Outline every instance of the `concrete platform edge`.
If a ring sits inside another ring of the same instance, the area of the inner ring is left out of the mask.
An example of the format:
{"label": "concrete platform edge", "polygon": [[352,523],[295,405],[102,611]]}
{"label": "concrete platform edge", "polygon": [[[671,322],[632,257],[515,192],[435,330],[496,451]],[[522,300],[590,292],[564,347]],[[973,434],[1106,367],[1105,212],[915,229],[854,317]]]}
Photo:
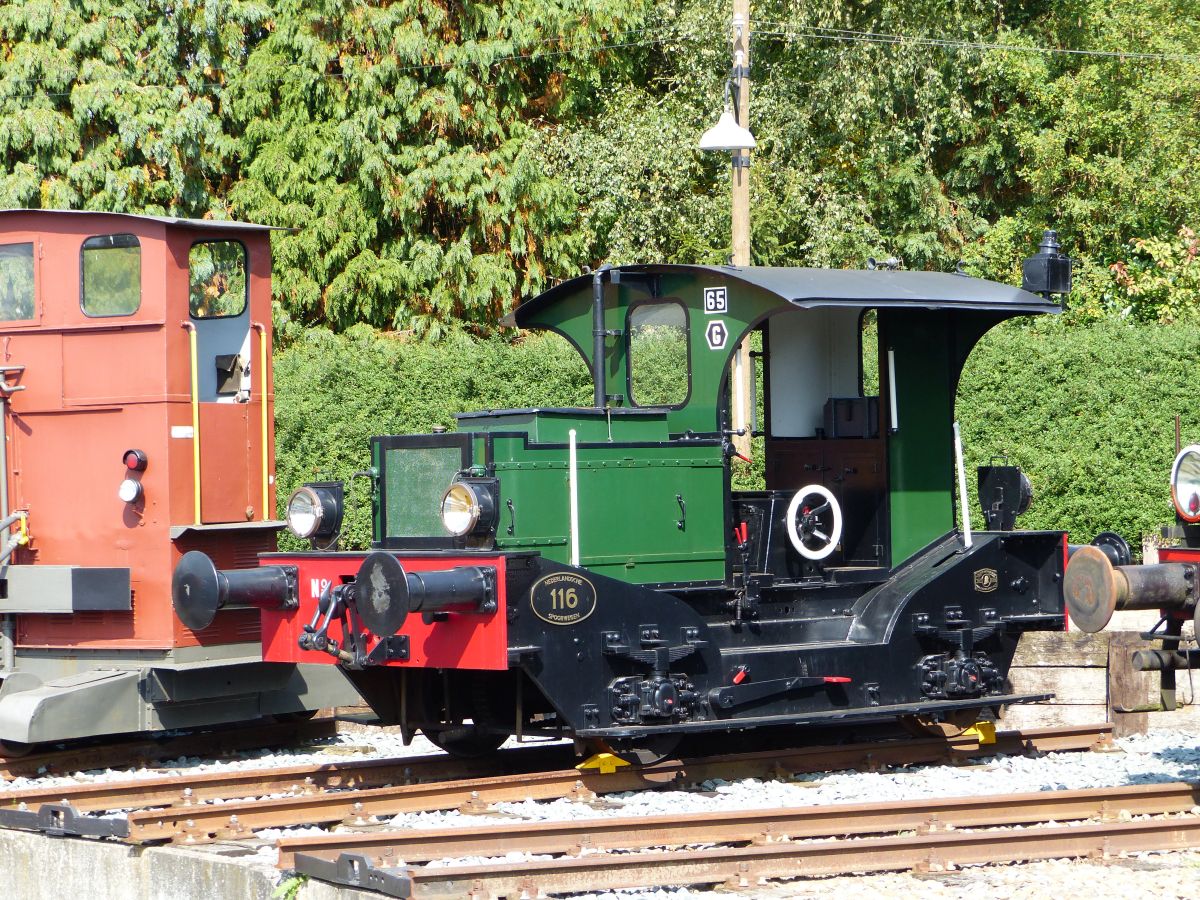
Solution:
{"label": "concrete platform edge", "polygon": [[[72,838],[56,838],[29,832],[0,830],[0,871],[3,875],[5,900],[56,900],[71,896],[97,900],[196,900],[200,898],[238,898],[242,900],[269,900],[281,880],[281,873],[268,863],[252,860],[242,848],[213,846],[202,850],[174,847],[136,847],[113,842]],[[360,900],[381,895],[309,881],[295,895],[296,900]]]}

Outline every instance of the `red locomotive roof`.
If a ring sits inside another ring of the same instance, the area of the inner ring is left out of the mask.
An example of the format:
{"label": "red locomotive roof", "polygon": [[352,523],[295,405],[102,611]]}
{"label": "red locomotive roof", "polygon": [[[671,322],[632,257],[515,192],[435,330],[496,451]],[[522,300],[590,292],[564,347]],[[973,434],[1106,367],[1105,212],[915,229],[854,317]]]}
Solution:
{"label": "red locomotive roof", "polygon": [[284,227],[227,220],[207,219],[194,219],[119,212],[97,211],[13,208],[0,210],[0,216],[15,214],[22,215],[51,215],[73,217],[117,216],[132,219],[158,222],[169,226],[191,228],[213,229],[248,232],[295,231]]}

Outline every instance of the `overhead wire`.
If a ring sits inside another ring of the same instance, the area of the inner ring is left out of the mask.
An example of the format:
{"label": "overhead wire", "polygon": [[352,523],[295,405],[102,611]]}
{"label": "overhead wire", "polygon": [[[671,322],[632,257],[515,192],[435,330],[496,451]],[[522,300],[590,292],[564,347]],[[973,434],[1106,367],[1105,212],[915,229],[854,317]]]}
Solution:
{"label": "overhead wire", "polygon": [[1089,49],[1017,44],[920,36],[806,25],[794,23],[765,21],[757,23],[750,37],[773,37],[833,41],[847,43],[904,44],[954,50],[1013,52],[1144,61],[1200,62],[1200,54],[1162,53],[1128,50]]}

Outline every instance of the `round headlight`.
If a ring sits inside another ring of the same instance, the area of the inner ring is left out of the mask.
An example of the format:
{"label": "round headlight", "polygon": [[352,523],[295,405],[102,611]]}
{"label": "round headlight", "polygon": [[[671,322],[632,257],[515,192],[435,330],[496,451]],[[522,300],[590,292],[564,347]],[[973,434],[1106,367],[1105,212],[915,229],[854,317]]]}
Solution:
{"label": "round headlight", "polygon": [[286,514],[287,527],[298,538],[307,539],[312,537],[320,528],[324,514],[324,508],[320,496],[311,488],[306,486],[298,489],[292,494],[287,503]]}
{"label": "round headlight", "polygon": [[119,486],[118,493],[119,499],[127,503],[132,503],[139,499],[142,495],[143,490],[142,486],[139,482],[132,479],[124,479]]}
{"label": "round headlight", "polygon": [[1200,445],[1191,445],[1182,449],[1174,461],[1170,479],[1172,499],[1177,512],[1181,519],[1189,523],[1200,523]]}
{"label": "round headlight", "polygon": [[471,532],[478,524],[481,511],[479,498],[474,488],[468,483],[459,482],[452,485],[443,496],[441,507],[441,515],[444,526],[453,536],[460,537]]}

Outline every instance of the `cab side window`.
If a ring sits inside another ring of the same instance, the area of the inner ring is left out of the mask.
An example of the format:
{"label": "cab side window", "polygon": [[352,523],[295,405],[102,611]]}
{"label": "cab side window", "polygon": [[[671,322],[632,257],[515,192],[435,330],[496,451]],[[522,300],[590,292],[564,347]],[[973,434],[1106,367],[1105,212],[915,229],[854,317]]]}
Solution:
{"label": "cab side window", "polygon": [[632,308],[628,315],[628,365],[631,401],[637,406],[679,406],[687,402],[690,386],[689,334],[686,310],[682,303],[673,302],[641,303]]}
{"label": "cab side window", "polygon": [[205,241],[194,244],[189,250],[189,305],[191,317],[197,319],[231,317],[240,315],[246,309],[247,295],[247,275],[246,252],[244,245],[236,241]]}
{"label": "cab side window", "polygon": [[85,315],[95,317],[122,316],[133,314],[140,307],[141,291],[141,262],[140,245],[137,237],[131,234],[115,234],[89,237],[83,243],[81,249],[81,307]]}
{"label": "cab side window", "polygon": [[0,244],[0,321],[10,321],[32,319],[34,312],[34,269],[33,242]]}

